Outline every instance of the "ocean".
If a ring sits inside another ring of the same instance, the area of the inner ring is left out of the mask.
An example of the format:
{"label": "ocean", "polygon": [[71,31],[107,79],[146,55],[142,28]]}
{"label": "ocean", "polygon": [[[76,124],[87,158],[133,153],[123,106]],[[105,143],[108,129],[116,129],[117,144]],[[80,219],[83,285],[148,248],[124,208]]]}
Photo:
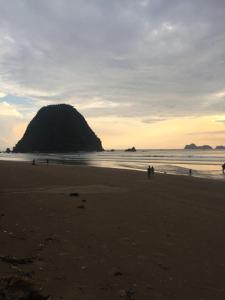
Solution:
{"label": "ocean", "polygon": [[221,166],[225,161],[225,150],[164,150],[160,149],[158,150],[154,149],[146,150],[137,150],[137,152],[126,152],[123,150],[108,151],[100,152],[85,152],[61,154],[55,154],[51,153],[47,154],[28,154],[0,153],[0,160],[19,161],[31,161],[35,159],[40,163],[45,163],[48,158],[50,163],[71,164],[75,164],[91,166],[115,168],[131,169],[135,170],[146,171],[148,165],[154,166],[156,172],[179,175],[189,175],[189,169],[192,169],[192,175],[198,177],[225,180],[225,175],[223,175]]}

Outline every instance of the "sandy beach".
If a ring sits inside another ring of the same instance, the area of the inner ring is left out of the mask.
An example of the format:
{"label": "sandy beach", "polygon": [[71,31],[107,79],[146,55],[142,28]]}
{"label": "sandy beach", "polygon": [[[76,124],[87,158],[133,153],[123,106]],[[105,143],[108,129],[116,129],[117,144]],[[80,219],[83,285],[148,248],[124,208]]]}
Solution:
{"label": "sandy beach", "polygon": [[29,163],[1,161],[0,169],[0,278],[18,278],[29,283],[43,295],[50,295],[49,299],[84,300],[113,300],[117,299],[140,300],[151,299],[208,300],[225,299],[225,182],[188,177],[156,174],[155,178],[148,180],[145,173],[136,171],[79,166],[51,165],[39,165],[33,166]]}

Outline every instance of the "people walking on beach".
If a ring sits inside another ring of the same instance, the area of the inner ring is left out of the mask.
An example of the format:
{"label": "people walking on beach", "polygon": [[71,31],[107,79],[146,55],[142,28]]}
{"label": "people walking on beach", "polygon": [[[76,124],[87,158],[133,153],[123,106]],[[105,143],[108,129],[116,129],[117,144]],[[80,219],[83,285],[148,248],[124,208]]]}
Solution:
{"label": "people walking on beach", "polygon": [[36,165],[35,159],[33,159],[32,164],[32,165]]}
{"label": "people walking on beach", "polygon": [[192,169],[189,169],[189,176],[192,176]]}
{"label": "people walking on beach", "polygon": [[151,168],[150,164],[147,169],[147,175],[148,179],[152,179],[150,178],[153,177],[155,173],[155,170],[153,166]]}
{"label": "people walking on beach", "polygon": [[147,178],[150,179],[151,177],[151,169],[150,164],[147,169]]}
{"label": "people walking on beach", "polygon": [[224,175],[225,172],[225,163],[223,164],[222,165],[222,171]]}

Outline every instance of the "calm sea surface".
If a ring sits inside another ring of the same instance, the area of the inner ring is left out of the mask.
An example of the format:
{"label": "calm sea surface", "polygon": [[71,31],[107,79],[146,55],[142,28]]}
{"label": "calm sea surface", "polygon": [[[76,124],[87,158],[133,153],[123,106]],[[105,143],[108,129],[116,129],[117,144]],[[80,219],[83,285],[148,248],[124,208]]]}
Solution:
{"label": "calm sea surface", "polygon": [[0,153],[0,160],[21,161],[31,161],[32,159],[36,159],[40,162],[45,162],[46,159],[49,159],[50,163],[79,164],[90,166],[117,168],[131,169],[145,171],[148,165],[154,165],[156,172],[171,174],[188,175],[188,170],[193,169],[193,176],[200,177],[204,177],[225,180],[225,176],[222,175],[222,171],[221,164],[225,162],[225,150],[139,150],[136,152],[126,152],[122,150],[117,150],[113,152],[109,151],[90,153],[84,152],[80,153],[60,154],[12,154]]}

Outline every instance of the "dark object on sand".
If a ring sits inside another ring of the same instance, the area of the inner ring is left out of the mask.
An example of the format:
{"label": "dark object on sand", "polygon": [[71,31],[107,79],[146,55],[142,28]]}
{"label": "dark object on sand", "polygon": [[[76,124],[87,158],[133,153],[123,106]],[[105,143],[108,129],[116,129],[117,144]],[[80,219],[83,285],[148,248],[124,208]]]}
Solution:
{"label": "dark object on sand", "polygon": [[189,169],[189,176],[192,176],[192,169]]}
{"label": "dark object on sand", "polygon": [[136,152],[136,148],[134,147],[130,148],[129,148],[124,151],[126,152]]}
{"label": "dark object on sand", "polygon": [[45,300],[50,299],[49,296],[44,296],[40,294],[38,290],[35,289],[29,281],[20,278],[14,277],[7,277],[9,278],[4,278],[0,279],[0,300]]}
{"label": "dark object on sand", "polygon": [[36,163],[34,159],[33,158],[32,165],[36,165]]}
{"label": "dark object on sand", "polygon": [[135,300],[135,292],[133,290],[129,289],[127,290],[121,290],[120,293],[121,298],[129,300]]}
{"label": "dark object on sand", "polygon": [[85,206],[84,205],[80,205],[76,207],[80,209],[85,209]]}
{"label": "dark object on sand", "polygon": [[131,290],[127,290],[126,293],[127,299],[130,300],[134,300],[134,298],[135,292]]}
{"label": "dark object on sand", "polygon": [[79,195],[79,193],[75,193],[77,192],[73,193],[70,193],[70,196],[73,197],[78,197]]}
{"label": "dark object on sand", "polygon": [[29,124],[23,137],[16,145],[13,150],[13,152],[26,153],[33,152],[52,153],[72,152],[79,151],[103,151],[101,141],[92,130],[84,118],[73,106],[65,104],[60,104],[58,105],[51,105],[41,108]]}
{"label": "dark object on sand", "polygon": [[124,274],[122,272],[118,271],[114,273],[114,276],[122,276]]}
{"label": "dark object on sand", "polygon": [[[15,265],[20,265],[33,263],[33,259],[31,258],[20,258],[13,256],[0,256],[0,261],[8,263]],[[0,299],[1,300],[1,297]]]}

